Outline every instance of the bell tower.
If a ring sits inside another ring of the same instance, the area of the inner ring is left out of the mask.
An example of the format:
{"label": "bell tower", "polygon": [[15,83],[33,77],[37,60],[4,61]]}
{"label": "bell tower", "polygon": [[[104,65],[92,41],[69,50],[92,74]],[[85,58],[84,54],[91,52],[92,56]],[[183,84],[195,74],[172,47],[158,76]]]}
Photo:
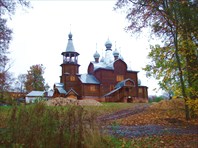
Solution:
{"label": "bell tower", "polygon": [[64,83],[65,90],[67,91],[72,88],[75,89],[77,81],[77,77],[79,74],[79,68],[78,59],[79,53],[75,51],[75,49],[73,43],[71,31],[68,35],[68,41],[66,49],[66,51],[61,54],[63,57],[63,62],[60,66],[62,67],[62,75],[60,77],[60,83]]}

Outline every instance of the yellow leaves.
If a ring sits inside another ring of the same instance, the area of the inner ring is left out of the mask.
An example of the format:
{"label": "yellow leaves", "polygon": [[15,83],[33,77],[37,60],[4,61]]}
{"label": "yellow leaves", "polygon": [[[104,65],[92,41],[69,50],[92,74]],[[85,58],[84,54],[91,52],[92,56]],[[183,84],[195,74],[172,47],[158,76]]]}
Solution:
{"label": "yellow leaves", "polygon": [[160,143],[164,144],[163,143],[165,142],[161,140]]}
{"label": "yellow leaves", "polygon": [[189,107],[193,112],[194,114],[198,116],[198,98],[194,99],[188,99],[187,102],[186,102]]}
{"label": "yellow leaves", "polygon": [[[187,125],[189,124],[187,120],[186,122],[185,116],[185,112],[184,107],[185,107],[184,100],[182,99],[173,99],[171,100],[166,100],[168,101],[163,100],[157,103],[153,103],[149,108],[149,109],[143,112],[129,116],[128,117],[117,120],[117,123],[123,125],[132,126],[143,125],[154,124],[168,126],[175,125],[173,126],[182,125]],[[197,120],[193,120],[191,124],[195,124]],[[196,103],[198,102],[196,99]]]}

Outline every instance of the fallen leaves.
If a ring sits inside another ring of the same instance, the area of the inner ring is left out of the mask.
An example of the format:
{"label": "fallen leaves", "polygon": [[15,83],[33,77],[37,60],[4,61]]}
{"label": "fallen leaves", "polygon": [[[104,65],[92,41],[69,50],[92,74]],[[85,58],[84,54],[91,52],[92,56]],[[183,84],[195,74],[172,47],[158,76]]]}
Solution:
{"label": "fallen leaves", "polygon": [[160,135],[148,136],[143,136],[135,138],[130,139],[128,142],[129,142],[131,147],[142,147],[140,148],[149,147],[155,148],[162,147],[169,147],[173,148],[177,147],[196,148],[198,147],[198,135],[191,132],[187,133],[183,132],[184,131],[188,128],[191,127],[196,127],[194,128],[198,130],[198,118],[192,119],[188,121],[185,118],[184,101],[180,99],[172,99],[174,100],[166,101],[164,100],[158,103],[155,103],[150,106],[147,110],[117,120],[114,120],[118,125],[123,126],[132,126],[153,125],[158,125],[169,128],[175,128],[180,129],[181,133],[180,134],[174,133],[169,133]]}
{"label": "fallen leaves", "polygon": [[137,147],[146,148],[150,147],[155,148],[164,147],[175,148],[179,148],[183,147],[188,148],[197,148],[198,144],[198,139],[197,135],[193,135],[193,134],[191,135],[165,135],[157,136],[147,137],[143,137],[135,138],[128,140],[131,143],[131,147]]}
{"label": "fallen leaves", "polygon": [[155,103],[149,107],[150,108],[146,110],[137,114],[129,116],[128,117],[117,120],[118,123],[122,125],[128,125],[126,126],[133,125],[143,125],[152,124],[168,126],[186,126],[190,124],[193,125],[198,125],[198,119],[194,119],[190,121],[186,121],[185,116],[184,108],[184,104],[183,100],[175,99],[174,100],[168,101],[163,100],[158,103]]}

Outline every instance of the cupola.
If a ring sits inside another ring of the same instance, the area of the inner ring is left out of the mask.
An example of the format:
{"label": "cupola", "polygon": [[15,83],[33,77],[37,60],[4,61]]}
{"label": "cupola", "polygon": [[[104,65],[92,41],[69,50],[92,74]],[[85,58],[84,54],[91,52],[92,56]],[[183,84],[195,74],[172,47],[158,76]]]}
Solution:
{"label": "cupola", "polygon": [[119,56],[119,52],[118,52],[117,48],[116,48],[113,53],[114,59],[115,60],[117,60]]}
{"label": "cupola", "polygon": [[105,42],[106,50],[111,50],[112,44],[110,40],[109,41],[109,37],[108,40]]}
{"label": "cupola", "polygon": [[69,39],[72,40],[72,34],[71,31],[68,35]]}
{"label": "cupola", "polygon": [[97,51],[96,49],[96,51],[93,56],[94,56],[95,62],[98,63],[99,61],[100,55]]}
{"label": "cupola", "polygon": [[104,57],[102,57],[100,61],[100,62],[104,62]]}
{"label": "cupola", "polygon": [[75,49],[73,43],[72,36],[73,36],[71,32],[68,34],[68,41],[67,45],[66,50],[65,52],[62,52],[63,58],[63,63],[67,63],[78,64],[78,57],[79,53],[75,51]]}

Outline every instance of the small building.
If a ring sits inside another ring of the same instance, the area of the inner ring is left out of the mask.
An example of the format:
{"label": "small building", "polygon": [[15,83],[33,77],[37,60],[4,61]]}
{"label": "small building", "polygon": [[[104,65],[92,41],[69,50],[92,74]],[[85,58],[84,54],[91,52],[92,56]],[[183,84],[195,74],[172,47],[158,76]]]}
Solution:
{"label": "small building", "polygon": [[67,92],[65,91],[64,87],[64,83],[55,83],[54,86],[54,90],[53,97],[66,97]]}
{"label": "small building", "polygon": [[47,92],[43,91],[32,91],[26,95],[25,100],[26,103],[33,103],[40,100],[47,100]]}

